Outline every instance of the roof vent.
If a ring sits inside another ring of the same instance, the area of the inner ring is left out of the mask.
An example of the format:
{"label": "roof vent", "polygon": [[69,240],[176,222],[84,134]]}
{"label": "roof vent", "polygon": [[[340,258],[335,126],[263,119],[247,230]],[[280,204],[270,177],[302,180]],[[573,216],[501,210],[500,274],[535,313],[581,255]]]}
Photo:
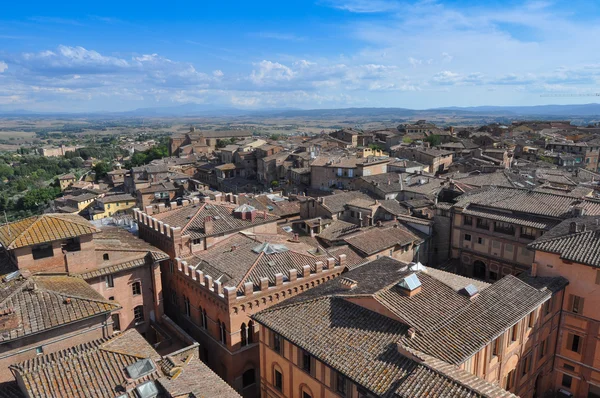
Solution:
{"label": "roof vent", "polygon": [[402,279],[401,281],[396,285],[402,289],[404,293],[410,297],[415,295],[420,292],[421,288],[421,282],[417,276],[418,275],[414,273]]}
{"label": "roof vent", "polygon": [[156,368],[153,362],[149,359],[142,359],[129,366],[125,368],[127,372],[132,379],[137,379],[146,375],[153,372]]}
{"label": "roof vent", "polygon": [[470,284],[461,289],[461,293],[466,296],[472,299],[478,295],[479,294],[479,290],[478,289],[475,285],[471,284]]}
{"label": "roof vent", "polygon": [[341,283],[342,288],[349,290],[354,289],[358,285],[357,281],[351,279],[346,277],[342,277],[340,280],[340,285]]}
{"label": "roof vent", "polygon": [[139,398],[152,398],[157,397],[159,392],[157,387],[154,382],[155,381],[148,381],[136,387],[136,394],[137,394]]}
{"label": "roof vent", "polygon": [[20,270],[16,270],[18,271],[15,271],[5,275],[2,280],[6,283],[7,282],[11,281],[18,278],[21,274]]}

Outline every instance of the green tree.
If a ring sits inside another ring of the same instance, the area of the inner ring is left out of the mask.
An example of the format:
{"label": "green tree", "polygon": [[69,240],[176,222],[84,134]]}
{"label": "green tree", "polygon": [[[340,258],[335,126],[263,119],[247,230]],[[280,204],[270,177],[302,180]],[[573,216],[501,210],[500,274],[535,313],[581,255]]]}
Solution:
{"label": "green tree", "polygon": [[281,139],[281,135],[279,134],[272,134],[270,137],[271,140],[277,141]]}
{"label": "green tree", "polygon": [[96,174],[96,179],[98,179],[102,178],[106,176],[108,172],[112,170],[111,166],[107,163],[102,161],[103,162],[98,162],[93,168],[93,169]]}
{"label": "green tree", "polygon": [[271,182],[271,186],[272,188],[276,188],[279,187],[279,181],[275,180],[272,180]]}
{"label": "green tree", "polygon": [[438,135],[437,135],[434,134],[427,137],[426,137],[424,141],[428,142],[433,147],[441,144],[441,137]]}
{"label": "green tree", "polygon": [[414,141],[409,137],[405,136],[404,138],[403,136],[402,142],[408,144],[412,143]]}

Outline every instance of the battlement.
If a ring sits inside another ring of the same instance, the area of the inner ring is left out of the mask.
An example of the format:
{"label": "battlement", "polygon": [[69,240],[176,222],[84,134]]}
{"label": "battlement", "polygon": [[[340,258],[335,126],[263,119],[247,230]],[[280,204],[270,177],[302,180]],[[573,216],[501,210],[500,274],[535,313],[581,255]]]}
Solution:
{"label": "battlement", "polygon": [[133,211],[133,215],[134,219],[137,223],[141,230],[142,225],[157,232],[162,235],[163,235],[171,240],[174,240],[181,237],[181,227],[171,227],[170,225],[158,220],[150,215],[135,208]]}
{"label": "battlement", "polygon": [[300,272],[296,269],[290,269],[287,274],[287,278],[282,272],[274,275],[275,283],[270,285],[268,277],[261,277],[257,289],[253,282],[246,282],[241,290],[234,287],[224,287],[220,281],[213,281],[212,276],[206,274],[202,271],[196,269],[180,258],[175,259],[177,273],[204,290],[219,298],[222,302],[230,307],[249,301],[261,298],[266,302],[265,296],[274,295],[278,301],[282,292],[282,297],[286,297],[285,290],[290,294],[299,293],[335,277],[342,273],[346,263],[346,255],[342,254],[336,258],[329,258],[325,261],[316,261],[313,271],[310,265],[304,265]]}

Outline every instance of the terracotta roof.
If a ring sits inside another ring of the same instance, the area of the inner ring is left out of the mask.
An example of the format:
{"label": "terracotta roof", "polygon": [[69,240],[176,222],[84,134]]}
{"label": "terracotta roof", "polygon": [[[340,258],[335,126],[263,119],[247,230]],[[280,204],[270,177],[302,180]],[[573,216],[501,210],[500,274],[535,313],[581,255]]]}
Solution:
{"label": "terracotta roof", "polygon": [[[426,395],[432,397],[513,397],[513,395],[472,375],[442,361],[423,354],[418,354],[424,361],[412,359],[399,353],[395,345],[401,337],[406,334],[408,327],[394,320],[346,301],[342,298],[329,296],[280,307],[272,307],[253,316],[257,321],[285,337],[289,341],[310,353],[318,360],[339,371],[357,384],[381,397],[414,397]],[[338,279],[325,284],[339,284]]]}
{"label": "terracotta roof", "polygon": [[195,205],[189,205],[154,215],[155,218],[173,227],[181,227],[183,235],[189,234],[192,239],[207,237],[204,226],[206,217],[212,217],[213,221],[213,232],[209,235],[215,235],[226,234],[246,229],[254,226],[276,221],[280,217],[266,212],[257,212],[254,220],[248,219],[243,220],[234,215],[234,208],[231,206],[210,203]]}
{"label": "terracotta roof", "polygon": [[106,203],[111,203],[127,201],[135,202],[136,198],[133,196],[129,194],[117,194],[115,195],[108,195],[97,199],[97,202]]}
{"label": "terracotta roof", "polygon": [[535,250],[559,254],[561,259],[568,261],[589,265],[595,267],[600,267],[600,217],[585,217],[565,220],[550,231],[529,245],[528,247]]}
{"label": "terracotta roof", "polygon": [[76,179],[75,175],[71,174],[66,174],[58,177],[59,180],[65,180]]}
{"label": "terracotta roof", "polygon": [[86,220],[78,215],[51,213],[40,215],[27,218],[14,222],[0,226],[0,244],[9,250],[53,241],[66,239],[98,232],[99,230]]}
{"label": "terracotta roof", "polygon": [[418,235],[401,224],[393,227],[375,227],[364,230],[344,239],[344,241],[354,248],[367,255],[371,255],[395,246],[404,246],[413,243],[420,243],[424,240]]}
{"label": "terracotta roof", "polygon": [[344,210],[347,203],[353,200],[360,199],[371,202],[373,204],[375,204],[375,200],[370,197],[362,192],[354,191],[348,192],[343,192],[324,197],[323,198],[323,206],[333,214],[338,213]]}
{"label": "terracotta roof", "polygon": [[5,342],[92,317],[111,312],[120,308],[118,304],[106,300],[81,278],[59,274],[41,274],[28,278],[18,277],[8,282],[4,282],[0,285],[2,293],[0,307],[8,312],[0,317],[0,342]]}
{"label": "terracotta roof", "polygon": [[[71,347],[61,351],[37,357],[10,367],[23,381],[23,388],[29,396],[41,397],[66,398],[102,397],[111,398],[123,394],[127,397],[137,397],[136,388],[147,382],[153,383],[161,396],[240,397],[237,393],[200,361],[197,354],[198,349],[197,345],[178,354],[161,357],[153,348],[136,330],[132,329],[118,335]],[[148,371],[135,378],[131,376],[126,368],[139,362],[146,361]],[[169,372],[177,366],[182,372]]]}
{"label": "terracotta roof", "polygon": [[340,220],[333,220],[328,227],[323,230],[318,236],[320,238],[329,241],[334,241],[342,239],[346,236],[356,231],[360,228],[357,225]]}
{"label": "terracotta roof", "polygon": [[486,207],[532,214],[550,217],[563,218],[568,217],[573,206],[580,206],[590,215],[600,215],[600,203],[594,201],[579,199],[564,195],[559,195],[533,191],[522,189],[499,187],[486,187],[465,194],[460,197],[455,207],[467,207],[472,204],[476,204],[482,207]]}
{"label": "terracotta roof", "polygon": [[154,183],[149,186],[149,187],[138,189],[138,191],[142,194],[153,193],[158,192],[169,191],[173,191],[178,189],[179,188],[173,184],[175,183],[168,181],[161,181],[163,182]]}
{"label": "terracotta roof", "polygon": [[[330,281],[254,315],[254,319],[271,329],[379,396],[420,396],[427,392],[428,396],[484,396],[489,397],[512,396],[507,392],[468,373],[459,371],[457,367],[552,296],[553,289],[565,288],[567,281],[562,278],[547,278],[533,285],[509,275],[492,285],[438,270],[409,267],[391,258],[383,257],[350,270],[343,276],[357,282],[356,287],[347,290],[338,279]],[[402,322],[347,301],[354,297],[376,300]],[[416,274],[421,283],[421,291],[410,297],[399,291],[398,282],[410,274]],[[480,293],[471,299],[462,292],[470,284],[475,284]],[[445,383],[435,378],[419,366],[423,366],[446,379]],[[410,327],[416,329],[416,335],[411,338],[407,332]],[[455,384],[451,390],[446,390],[454,382],[466,389],[463,393]],[[397,344],[410,355],[399,354]],[[417,375],[419,383],[411,379]],[[412,356],[420,359],[414,362]]]}

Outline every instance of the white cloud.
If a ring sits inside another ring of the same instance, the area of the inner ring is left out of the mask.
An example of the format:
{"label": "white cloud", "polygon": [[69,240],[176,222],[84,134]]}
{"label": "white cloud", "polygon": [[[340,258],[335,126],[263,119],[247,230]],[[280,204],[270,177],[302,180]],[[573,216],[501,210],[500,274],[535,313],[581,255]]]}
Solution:
{"label": "white cloud", "polygon": [[330,0],[323,3],[329,6],[338,9],[354,13],[377,13],[393,11],[399,8],[399,4],[393,1],[379,0]]}
{"label": "white cloud", "polygon": [[8,69],[8,65],[5,62],[1,61],[0,62],[0,73],[2,73]]}
{"label": "white cloud", "polygon": [[423,62],[422,60],[413,58],[414,57],[409,57],[408,60],[411,65],[413,68],[417,67],[417,66],[422,64]]}
{"label": "white cloud", "polygon": [[291,80],[294,76],[294,72],[288,67],[280,63],[264,60],[255,65],[258,69],[253,70],[250,76],[250,80],[257,85],[264,85],[278,82]]}

